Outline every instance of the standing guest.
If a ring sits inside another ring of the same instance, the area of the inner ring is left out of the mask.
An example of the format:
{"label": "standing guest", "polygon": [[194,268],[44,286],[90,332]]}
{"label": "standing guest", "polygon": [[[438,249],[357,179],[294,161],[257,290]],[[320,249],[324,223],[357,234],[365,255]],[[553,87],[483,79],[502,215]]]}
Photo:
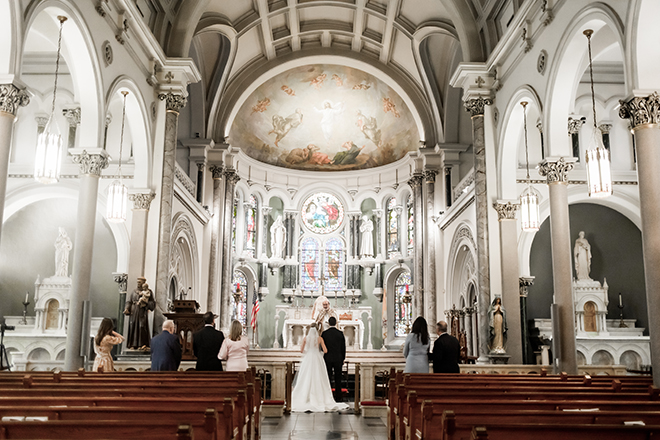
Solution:
{"label": "standing guest", "polygon": [[247,357],[249,346],[247,338],[242,336],[242,325],[238,320],[233,320],[230,329],[230,334],[229,339],[225,339],[218,354],[218,358],[222,360],[226,360],[226,371],[245,371],[248,367]]}
{"label": "standing guest", "polygon": [[194,354],[197,358],[196,371],[223,371],[222,364],[217,355],[221,348],[224,340],[224,335],[221,331],[214,329],[214,320],[216,315],[209,311],[204,314],[203,318],[205,325],[202,329],[193,335],[193,348]]}
{"label": "standing guest", "polygon": [[329,328],[322,333],[321,336],[327,349],[324,355],[324,359],[326,366],[328,376],[334,383],[334,398],[335,402],[342,402],[342,368],[344,363],[346,352],[346,346],[343,332],[336,328],[337,320],[333,315],[328,320]]}
{"label": "standing guest", "polygon": [[182,357],[182,349],[178,335],[175,334],[175,328],[173,320],[165,320],[162,325],[162,332],[151,340],[151,371],[176,371],[180,364]]}
{"label": "standing guest", "polygon": [[94,341],[94,349],[96,356],[94,362],[92,371],[110,372],[114,371],[113,359],[111,353],[112,347],[123,342],[124,338],[119,334],[114,331],[113,321],[109,318],[103,318]]}
{"label": "standing guest", "polygon": [[414,322],[411,331],[408,335],[404,343],[403,352],[406,362],[404,373],[429,373],[429,361],[428,357],[430,341],[426,320],[420,316]]}
{"label": "standing guest", "polygon": [[432,356],[434,373],[460,373],[460,368],[458,363],[460,358],[460,344],[457,338],[447,333],[448,324],[443,321],[438,321],[436,328],[438,337],[434,343]]}

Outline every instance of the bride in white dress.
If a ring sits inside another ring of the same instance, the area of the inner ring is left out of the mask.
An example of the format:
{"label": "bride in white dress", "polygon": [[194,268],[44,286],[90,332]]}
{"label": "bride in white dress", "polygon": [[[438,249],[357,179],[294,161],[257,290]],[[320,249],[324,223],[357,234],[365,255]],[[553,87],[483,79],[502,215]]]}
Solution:
{"label": "bride in white dress", "polygon": [[299,370],[295,377],[292,393],[292,411],[301,412],[309,411],[316,412],[336,411],[349,408],[347,404],[335,402],[322,353],[326,353],[327,349],[323,340],[319,335],[315,324],[313,324],[304,340],[301,348],[302,356]]}

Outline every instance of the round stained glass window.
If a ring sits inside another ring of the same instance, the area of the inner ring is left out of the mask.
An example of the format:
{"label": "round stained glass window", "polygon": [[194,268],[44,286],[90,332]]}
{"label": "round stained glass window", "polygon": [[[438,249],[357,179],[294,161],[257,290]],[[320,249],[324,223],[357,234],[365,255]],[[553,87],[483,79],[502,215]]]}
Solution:
{"label": "round stained glass window", "polygon": [[307,198],[304,203],[301,210],[301,218],[303,223],[310,231],[321,234],[327,234],[336,231],[341,225],[344,215],[344,208],[340,201],[333,195],[328,193],[316,193]]}

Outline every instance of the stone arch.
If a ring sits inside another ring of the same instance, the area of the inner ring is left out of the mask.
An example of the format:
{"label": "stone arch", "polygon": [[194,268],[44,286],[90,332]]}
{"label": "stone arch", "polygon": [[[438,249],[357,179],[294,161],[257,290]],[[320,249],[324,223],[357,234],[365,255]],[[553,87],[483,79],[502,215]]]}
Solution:
{"label": "stone arch", "polygon": [[660,14],[660,3],[654,0],[639,0],[629,2],[628,21],[626,28],[626,60],[631,72],[628,83],[628,92],[635,90],[657,90],[660,86],[657,75],[660,70],[660,48],[657,44],[657,18]]}
{"label": "stone arch", "polygon": [[258,277],[254,269],[246,261],[240,261],[234,267],[232,274],[236,271],[241,272],[245,277],[247,281],[246,300],[247,305],[246,312],[247,319],[245,332],[246,333],[251,342],[254,335],[254,333],[250,325],[250,321],[252,312],[252,299],[255,293]]}
{"label": "stone arch", "polygon": [[387,338],[383,341],[383,345],[393,342],[395,339],[394,325],[395,283],[397,278],[402,274],[406,272],[412,273],[410,268],[407,264],[401,263],[391,267],[387,272],[384,279],[386,302],[387,324]]}
{"label": "stone arch", "polygon": [[0,49],[0,74],[7,75],[12,75],[16,74],[19,65],[23,42],[22,38],[23,32],[22,25],[23,23],[20,12],[20,3],[10,0],[0,0],[0,39],[3,43]]}
{"label": "stone arch", "polygon": [[170,260],[169,279],[176,275],[177,281],[177,294],[180,294],[182,287],[187,293],[189,290],[193,297],[188,297],[188,299],[201,299],[199,280],[201,279],[198,250],[194,229],[190,219],[185,213],[177,213],[173,219],[173,225],[171,237],[172,248]]}
{"label": "stone arch", "polygon": [[628,370],[634,370],[638,371],[641,370],[642,362],[642,357],[634,350],[625,350],[620,356],[618,364],[625,365]]}
{"label": "stone arch", "polygon": [[46,348],[38,347],[30,351],[30,352],[26,358],[30,361],[47,361],[51,360],[51,355]]}
{"label": "stone arch", "polygon": [[587,365],[585,355],[579,350],[577,350],[577,365]]}
{"label": "stone arch", "polygon": [[[446,290],[448,294],[445,299],[445,308],[450,308],[452,304],[457,303],[461,295],[465,296],[469,295],[469,289],[471,284],[477,291],[476,274],[476,246],[471,229],[466,223],[462,223],[456,230],[453,237],[448,257],[447,281]],[[478,301],[478,292],[476,296]]]}
{"label": "stone arch", "polygon": [[590,365],[614,365],[614,359],[611,353],[605,350],[601,349],[595,352],[591,355],[591,360]]}

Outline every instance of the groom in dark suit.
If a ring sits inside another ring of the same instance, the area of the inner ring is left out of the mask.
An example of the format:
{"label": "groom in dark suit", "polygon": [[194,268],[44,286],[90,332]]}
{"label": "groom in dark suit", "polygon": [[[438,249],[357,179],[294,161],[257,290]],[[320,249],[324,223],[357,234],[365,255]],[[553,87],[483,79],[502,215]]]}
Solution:
{"label": "groom in dark suit", "polygon": [[210,311],[204,314],[203,318],[205,326],[193,335],[193,348],[194,354],[197,358],[196,367],[196,371],[223,371],[222,364],[218,356],[221,347],[224,340],[224,335],[221,331],[214,329],[214,321],[215,315]]}
{"label": "groom in dark suit", "polygon": [[327,352],[324,357],[329,378],[332,382],[334,377],[334,387],[335,391],[334,396],[336,402],[342,402],[342,368],[346,353],[346,346],[344,336],[342,332],[336,328],[337,322],[336,317],[332,316],[327,320],[330,327],[321,334],[327,349]]}

